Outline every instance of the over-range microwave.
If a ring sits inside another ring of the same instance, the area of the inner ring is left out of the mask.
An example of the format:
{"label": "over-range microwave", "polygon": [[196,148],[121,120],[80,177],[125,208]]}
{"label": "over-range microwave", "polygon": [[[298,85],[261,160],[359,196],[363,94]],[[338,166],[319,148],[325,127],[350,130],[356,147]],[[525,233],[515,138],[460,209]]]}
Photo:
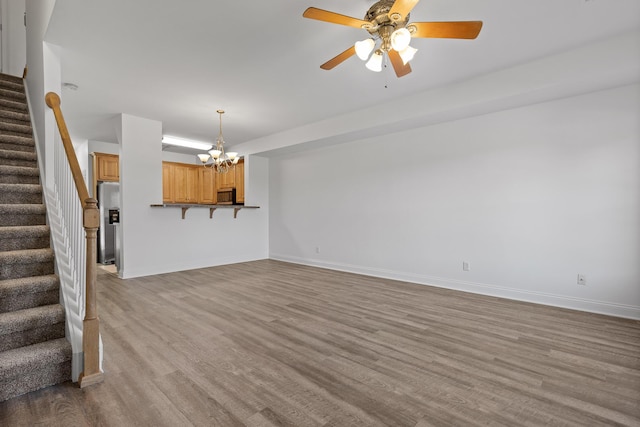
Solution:
{"label": "over-range microwave", "polygon": [[217,204],[226,204],[231,205],[236,204],[236,188],[226,188],[224,189],[219,189],[217,192]]}

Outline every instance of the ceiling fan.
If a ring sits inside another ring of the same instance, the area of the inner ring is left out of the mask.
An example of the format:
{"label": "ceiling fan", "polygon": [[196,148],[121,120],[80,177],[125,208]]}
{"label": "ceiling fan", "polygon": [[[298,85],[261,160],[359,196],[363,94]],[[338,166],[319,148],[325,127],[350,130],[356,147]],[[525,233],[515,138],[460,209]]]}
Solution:
{"label": "ceiling fan", "polygon": [[370,7],[363,20],[312,7],[305,10],[302,17],[363,29],[369,32],[372,37],[360,41],[320,66],[323,70],[330,70],[355,54],[361,59],[367,61],[366,66],[373,71],[381,71],[382,67],[383,55],[386,53],[398,77],[404,76],[411,72],[410,61],[417,50],[409,45],[412,38],[439,38],[476,39],[482,27],[482,21],[428,22],[409,22],[410,12],[420,0],[379,0]]}

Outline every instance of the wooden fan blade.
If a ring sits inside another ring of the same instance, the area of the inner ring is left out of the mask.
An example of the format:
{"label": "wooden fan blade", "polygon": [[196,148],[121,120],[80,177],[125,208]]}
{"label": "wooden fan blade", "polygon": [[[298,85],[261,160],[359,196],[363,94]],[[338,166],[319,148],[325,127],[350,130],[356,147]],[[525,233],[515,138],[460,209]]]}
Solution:
{"label": "wooden fan blade", "polygon": [[459,21],[457,22],[419,22],[411,23],[407,26],[411,31],[411,27],[415,27],[416,31],[412,33],[412,37],[425,38],[446,38],[469,39],[475,39],[478,35],[482,27],[482,21]]}
{"label": "wooden fan blade", "polygon": [[398,52],[393,49],[389,49],[389,51],[387,52],[396,74],[398,78],[402,77],[408,74],[412,71],[409,63],[403,64],[402,58],[400,56]]}
{"label": "wooden fan blade", "polygon": [[[391,8],[388,13],[388,15],[392,20],[397,21],[401,21],[405,19],[418,2],[420,0],[396,0]],[[400,15],[400,19],[394,19],[393,16],[396,13]]]}
{"label": "wooden fan blade", "polygon": [[347,49],[338,55],[321,65],[320,68],[326,70],[330,70],[355,54],[355,46],[351,46],[351,47]]}
{"label": "wooden fan blade", "polygon": [[312,7],[308,7],[303,14],[303,17],[347,26],[358,28],[363,28],[363,26],[370,26],[371,24],[367,21],[332,12]]}

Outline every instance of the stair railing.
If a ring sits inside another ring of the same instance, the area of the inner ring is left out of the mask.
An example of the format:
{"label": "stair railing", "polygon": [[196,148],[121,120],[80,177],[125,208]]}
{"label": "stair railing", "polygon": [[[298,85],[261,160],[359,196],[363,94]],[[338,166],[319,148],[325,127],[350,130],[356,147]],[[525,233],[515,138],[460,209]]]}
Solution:
{"label": "stair railing", "polygon": [[97,314],[96,289],[97,285],[97,272],[96,268],[97,258],[96,248],[97,240],[97,231],[99,227],[99,212],[96,199],[90,197],[68,131],[60,106],[60,99],[57,94],[50,92],[45,95],[45,102],[53,111],[71,173],[82,209],[82,224],[85,230],[86,252],[84,271],[86,271],[85,293],[85,314],[83,322],[82,342],[83,358],[83,369],[79,376],[78,382],[81,388],[104,381],[100,368],[100,347],[99,320]]}

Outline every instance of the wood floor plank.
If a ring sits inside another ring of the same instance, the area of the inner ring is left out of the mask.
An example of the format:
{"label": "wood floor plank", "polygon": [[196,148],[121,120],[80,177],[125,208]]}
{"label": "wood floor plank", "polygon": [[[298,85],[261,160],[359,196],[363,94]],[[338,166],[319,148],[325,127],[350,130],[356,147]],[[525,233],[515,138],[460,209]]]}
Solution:
{"label": "wood floor plank", "polygon": [[369,426],[555,426],[640,426],[640,321],[618,318],[268,260],[123,280],[100,270],[98,300],[104,346],[105,382],[82,390],[69,382],[0,403],[0,425],[157,426]]}

